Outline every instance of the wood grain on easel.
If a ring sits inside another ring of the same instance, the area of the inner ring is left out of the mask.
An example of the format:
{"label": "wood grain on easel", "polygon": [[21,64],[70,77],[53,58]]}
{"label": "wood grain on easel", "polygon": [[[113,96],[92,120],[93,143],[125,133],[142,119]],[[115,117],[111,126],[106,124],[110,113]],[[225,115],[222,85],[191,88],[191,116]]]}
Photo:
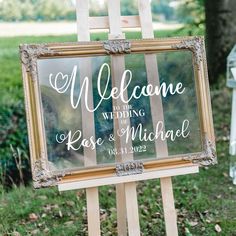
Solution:
{"label": "wood grain on easel", "polygon": [[[137,201],[136,182],[126,184],[121,184],[117,185],[116,189],[117,197],[117,216],[118,230],[118,234],[123,236],[127,235],[127,223],[126,218],[128,221],[128,230],[130,236],[136,236],[140,235],[139,217]],[[122,32],[121,19],[120,12],[120,0],[108,0],[108,6],[109,26],[110,30],[109,39],[123,39],[126,37]],[[111,56],[112,80],[112,86],[119,88],[120,86],[120,79],[125,69],[125,59],[123,55],[117,56]],[[120,139],[117,135],[116,140],[119,142],[116,142],[116,148],[126,147],[127,149],[132,146],[132,142],[130,138],[127,143],[124,137]],[[130,125],[130,120],[128,117],[126,120],[126,124],[122,124],[120,119],[114,120],[114,130],[120,130],[125,127]],[[124,155],[120,154],[116,156],[116,162],[125,162],[133,160],[133,153]],[[113,106],[118,106],[122,107],[124,104],[121,99],[113,100]],[[128,96],[127,91],[123,96],[127,98]]]}
{"label": "wood grain on easel", "polygon": [[[199,169],[198,165],[189,165],[187,168],[186,165],[184,167],[180,167],[171,169],[164,169],[156,171],[152,171],[144,172],[143,174],[133,175],[123,176],[122,178],[119,176],[107,177],[95,179],[91,179],[87,180],[87,179],[79,181],[62,183],[58,186],[60,192],[61,191],[74,190],[79,189],[88,188],[96,186],[100,186],[116,184],[120,186],[119,183],[126,183],[138,181],[142,181],[152,179],[156,179],[163,178],[171,176],[187,175],[188,174],[198,173]],[[124,196],[121,198],[117,198],[120,200],[120,204],[123,205],[125,202],[125,198]]]}
{"label": "wood grain on easel", "polygon": [[[100,236],[100,220],[99,197],[98,190],[97,186],[92,188],[87,188],[86,191],[87,213],[88,226],[88,230],[89,236]],[[89,1],[87,0],[81,1],[83,0],[77,0],[76,5],[77,25],[78,41],[90,41],[89,22]],[[95,135],[95,131],[94,120],[94,113],[88,112],[85,108],[85,103],[84,98],[81,102],[82,124],[83,136],[88,138]],[[83,83],[82,78],[87,76],[90,80],[90,89],[88,89],[89,94],[88,95],[88,102],[90,107],[93,107],[92,78],[92,72],[91,61],[88,57],[87,61],[83,60],[82,64],[80,64],[80,83]],[[85,147],[84,150],[85,161],[84,165],[87,166],[96,165],[96,151]]]}
{"label": "wood grain on easel", "polygon": [[[110,28],[109,23],[109,17],[105,16],[101,16],[103,17],[90,17],[89,20],[90,29],[108,29]],[[121,22],[121,27],[124,28],[136,28],[140,27],[140,23],[139,18],[138,16],[120,16]]]}
{"label": "wood grain on easel", "polygon": [[[164,214],[166,229],[166,236],[177,236],[178,234],[176,213],[174,203],[174,198],[173,194],[171,177],[164,178],[160,178],[161,186],[162,199],[163,203]],[[142,36],[144,39],[149,38],[154,38],[154,35],[152,23],[152,18],[150,2],[145,0],[138,0],[138,3],[140,19],[142,32]],[[157,60],[155,55],[150,54],[145,56],[145,61],[147,73],[148,82],[156,86],[160,85]],[[150,97],[150,101],[152,117],[154,126],[156,125],[158,121],[164,121],[164,115],[162,103],[162,100],[160,96],[156,97]],[[158,157],[168,156],[168,152],[167,141],[155,140],[155,146],[156,152]]]}

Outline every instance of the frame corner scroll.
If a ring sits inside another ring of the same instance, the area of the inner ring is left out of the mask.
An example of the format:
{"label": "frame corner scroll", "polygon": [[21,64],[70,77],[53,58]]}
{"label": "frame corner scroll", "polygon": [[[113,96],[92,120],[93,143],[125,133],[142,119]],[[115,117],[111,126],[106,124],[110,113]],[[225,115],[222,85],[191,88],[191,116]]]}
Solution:
{"label": "frame corner scroll", "polygon": [[203,145],[204,151],[201,153],[197,155],[190,155],[186,157],[183,158],[183,160],[191,161],[193,164],[197,164],[200,166],[204,167],[211,165],[215,165],[218,163],[217,160],[215,146],[212,141],[208,139],[207,135],[204,135],[204,141]]}
{"label": "frame corner scroll", "polygon": [[38,57],[43,56],[52,56],[56,54],[54,51],[49,48],[48,48],[46,44],[36,45],[32,45],[22,44],[24,45],[20,45],[20,58],[22,63],[25,67],[26,68],[26,72],[31,73],[31,74],[33,81],[35,81],[37,77],[37,61]]}
{"label": "frame corner scroll", "polygon": [[200,70],[200,65],[204,60],[204,41],[203,37],[197,36],[194,37],[189,39],[185,39],[181,41],[182,42],[176,44],[171,47],[174,49],[188,49],[192,51],[194,56],[194,62],[198,70]]}
{"label": "frame corner scroll", "polygon": [[142,174],[144,170],[144,166],[142,161],[129,161],[131,162],[120,163],[116,165],[116,175],[119,176],[125,176],[129,175]]}
{"label": "frame corner scroll", "polygon": [[64,173],[56,174],[54,175],[50,169],[49,168],[47,159],[41,158],[37,160],[36,160],[33,165],[33,169],[32,173],[33,177],[33,184],[34,188],[43,188],[57,185],[57,184],[65,175]]}
{"label": "frame corner scroll", "polygon": [[115,39],[117,40],[108,40],[103,42],[103,46],[105,50],[108,55],[111,54],[127,54],[131,53],[131,42],[127,40],[119,40]]}

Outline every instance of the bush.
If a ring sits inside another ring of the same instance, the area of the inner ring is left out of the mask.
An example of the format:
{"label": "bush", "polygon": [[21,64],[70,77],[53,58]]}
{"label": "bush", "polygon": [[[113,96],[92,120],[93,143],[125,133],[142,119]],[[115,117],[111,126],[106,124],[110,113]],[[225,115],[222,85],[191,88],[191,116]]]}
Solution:
{"label": "bush", "polygon": [[0,181],[3,185],[8,186],[15,184],[23,184],[28,182],[30,178],[30,168],[29,161],[27,132],[26,121],[23,102],[18,102],[20,103],[9,105],[1,105],[0,108]]}

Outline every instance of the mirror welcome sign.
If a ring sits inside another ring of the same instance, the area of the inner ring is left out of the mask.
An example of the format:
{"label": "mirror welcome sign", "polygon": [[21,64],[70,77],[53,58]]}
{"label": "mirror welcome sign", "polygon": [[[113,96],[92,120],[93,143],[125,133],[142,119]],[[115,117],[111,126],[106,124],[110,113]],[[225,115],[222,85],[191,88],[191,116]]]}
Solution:
{"label": "mirror welcome sign", "polygon": [[[111,40],[98,42],[27,45],[20,46],[29,137],[34,188],[53,186],[63,182],[69,182],[118,176],[122,178],[128,175],[137,175],[146,172],[193,164],[201,166],[216,164],[215,141],[213,127],[204,43],[203,38],[199,37],[141,40]],[[118,60],[123,63],[123,70],[115,65]],[[154,67],[150,68],[149,64],[150,60],[156,62]]]}

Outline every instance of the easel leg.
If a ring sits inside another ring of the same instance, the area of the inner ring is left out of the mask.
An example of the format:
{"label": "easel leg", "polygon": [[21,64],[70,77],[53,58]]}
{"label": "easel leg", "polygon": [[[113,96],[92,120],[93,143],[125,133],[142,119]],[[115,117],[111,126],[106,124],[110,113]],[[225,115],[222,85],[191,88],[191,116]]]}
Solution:
{"label": "easel leg", "polygon": [[[117,230],[119,236],[127,236],[127,221],[128,219],[129,236],[135,236],[139,235],[139,230],[138,211],[132,214],[132,210],[135,210],[135,206],[132,204],[137,204],[136,183],[130,183],[128,188],[125,184],[120,184],[116,186],[117,215]],[[108,0],[108,8],[109,26],[110,30],[109,39],[122,39],[126,37],[122,32],[121,25],[120,4],[120,0]],[[125,60],[123,56],[112,58],[112,70],[116,69],[116,74],[113,74],[113,86],[119,87],[121,77],[125,68]],[[114,125],[114,129],[118,129],[122,128],[122,125],[118,123]],[[115,104],[122,106],[123,103],[120,101],[115,101]],[[127,159],[129,160],[134,159],[131,153]],[[138,225],[137,229],[135,229],[137,223]],[[132,146],[132,143],[128,144]],[[137,220],[137,222],[134,221]]]}
{"label": "easel leg", "polygon": [[166,235],[169,236],[178,236],[177,221],[177,217],[174,203],[174,199],[172,186],[172,182],[171,177],[165,177],[167,178],[162,178],[160,179],[161,187],[162,198],[164,213],[165,224],[166,230]]}
{"label": "easel leg", "polygon": [[100,230],[100,218],[99,201],[98,192],[98,188],[87,188],[86,191],[87,209],[87,215],[88,231],[88,235],[91,236],[99,236],[101,235]]}
{"label": "easel leg", "polygon": [[126,236],[127,234],[127,226],[126,211],[126,207],[125,190],[125,185],[123,184],[117,184],[116,187],[116,197],[117,215],[117,227],[118,235],[121,236]]}
{"label": "easel leg", "polygon": [[126,206],[127,212],[128,228],[129,236],[139,236],[140,234],[139,216],[138,209],[137,195],[136,188],[136,183],[134,182],[130,182],[132,183],[125,183],[125,192]]}
{"label": "easel leg", "polygon": [[[101,232],[100,231],[100,216],[99,201],[99,197],[98,188],[86,188],[87,215],[88,231],[89,236],[100,236]],[[77,26],[77,31],[78,41],[90,41],[89,22],[89,0],[76,0],[76,4]],[[95,127],[87,127],[85,122],[83,125],[83,135],[86,137],[92,137],[95,133]],[[89,68],[91,68],[91,64],[88,60],[83,67],[83,72],[81,69],[81,74],[83,73],[87,75],[92,72]],[[90,153],[89,148],[84,150],[88,152],[86,156],[90,157],[90,161],[93,160],[93,164],[97,163],[96,162],[96,153],[94,152]],[[93,114],[83,112],[82,115],[85,121],[88,116],[91,122],[88,124],[94,124],[93,118]],[[93,104],[93,94],[89,94],[89,99],[90,105]],[[84,163],[87,167],[92,162],[88,163]],[[87,110],[82,108],[82,112],[83,111]]]}
{"label": "easel leg", "polygon": [[[166,226],[166,236],[178,236],[177,223],[176,210],[175,212],[174,200],[171,177],[160,178],[163,205],[165,222]],[[152,23],[152,18],[150,2],[146,0],[138,0],[139,11],[142,33],[142,38],[154,38]],[[157,86],[160,82],[159,82],[156,57],[152,55],[146,55],[145,59],[146,61],[146,66],[149,80],[152,84],[156,82]],[[156,124],[158,120],[164,120],[162,103],[161,99],[155,101],[151,99],[152,117],[156,117],[158,119],[153,123]],[[156,141],[156,150],[158,150],[158,153],[164,155],[162,156],[168,155],[168,148],[166,142],[160,142]]]}

